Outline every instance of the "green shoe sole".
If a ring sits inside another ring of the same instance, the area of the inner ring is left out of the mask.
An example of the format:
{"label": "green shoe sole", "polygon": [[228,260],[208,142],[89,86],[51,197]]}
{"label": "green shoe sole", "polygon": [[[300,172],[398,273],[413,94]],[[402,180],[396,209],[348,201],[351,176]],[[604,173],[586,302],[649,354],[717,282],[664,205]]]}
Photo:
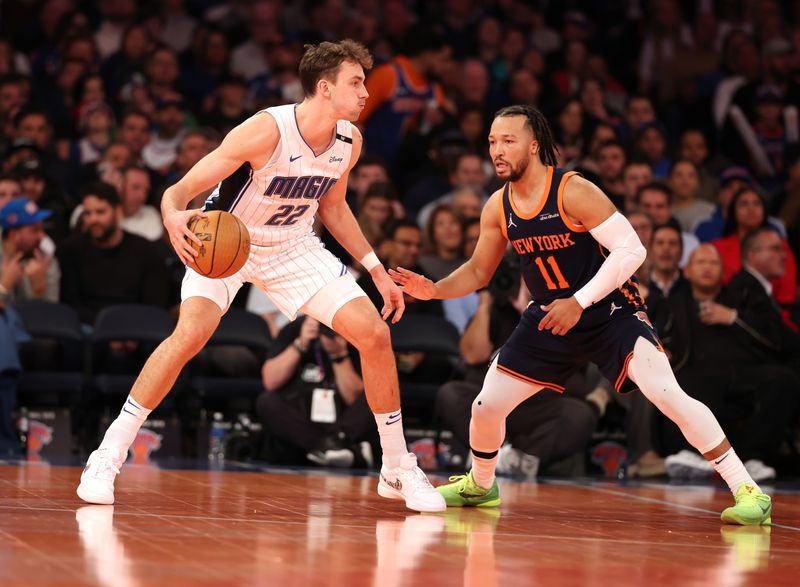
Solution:
{"label": "green shoe sole", "polygon": [[720,516],[722,521],[729,524],[737,524],[745,526],[767,525],[771,525],[771,516],[765,519],[757,518],[747,518],[737,515],[734,513],[724,513]]}

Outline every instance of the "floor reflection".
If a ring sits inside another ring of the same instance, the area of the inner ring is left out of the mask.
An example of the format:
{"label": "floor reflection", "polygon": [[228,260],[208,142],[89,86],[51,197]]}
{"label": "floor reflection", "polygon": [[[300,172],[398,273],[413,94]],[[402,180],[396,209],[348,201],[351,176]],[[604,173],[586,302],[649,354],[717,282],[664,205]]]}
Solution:
{"label": "floor reflection", "polygon": [[737,571],[746,572],[767,569],[769,562],[770,543],[772,529],[768,526],[735,526],[729,525],[720,527],[721,538],[724,543],[732,546],[731,552],[733,563]]}
{"label": "floor reflection", "polygon": [[132,562],[126,554],[125,548],[114,526],[114,506],[102,505],[90,505],[79,508],[76,512],[75,517],[78,524],[80,539],[89,573],[94,573],[97,580],[101,585],[111,587],[135,587],[140,584],[133,575]]}

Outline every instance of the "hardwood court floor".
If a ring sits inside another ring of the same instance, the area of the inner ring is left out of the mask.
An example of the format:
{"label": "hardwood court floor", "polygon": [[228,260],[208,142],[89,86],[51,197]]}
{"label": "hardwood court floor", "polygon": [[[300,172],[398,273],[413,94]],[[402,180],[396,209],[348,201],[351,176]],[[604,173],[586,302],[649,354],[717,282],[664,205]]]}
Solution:
{"label": "hardwood court floor", "polygon": [[777,493],[773,528],[722,526],[717,513],[731,501],[728,493],[711,487],[625,486],[596,483],[501,483],[502,507],[498,510],[452,510],[444,514],[416,514],[375,494],[376,478],[316,473],[275,474],[248,472],[164,470],[145,466],[127,466],[119,480],[116,506],[86,506],[73,494],[81,468],[22,463],[0,466],[0,583],[3,587],[45,585],[159,586],[164,585],[330,585],[339,586],[462,585],[484,587],[523,585],[612,585],[685,586],[799,585],[800,570],[800,494]]}

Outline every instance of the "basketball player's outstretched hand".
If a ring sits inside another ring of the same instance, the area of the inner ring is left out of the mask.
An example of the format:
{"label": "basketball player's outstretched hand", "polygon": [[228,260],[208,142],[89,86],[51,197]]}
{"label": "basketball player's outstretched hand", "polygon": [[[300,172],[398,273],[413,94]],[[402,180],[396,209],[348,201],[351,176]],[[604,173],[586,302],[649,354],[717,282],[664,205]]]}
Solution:
{"label": "basketball player's outstretched hand", "polygon": [[402,290],[389,278],[381,266],[380,271],[372,274],[375,285],[383,299],[384,303],[381,313],[383,320],[387,320],[393,313],[392,324],[396,323],[401,319],[405,309],[405,304]]}
{"label": "basketball player's outstretched hand", "polygon": [[202,244],[198,238],[188,227],[189,222],[195,217],[199,217],[203,218],[208,216],[200,209],[191,209],[189,210],[174,212],[164,217],[164,225],[169,235],[170,241],[179,258],[183,264],[188,264],[200,253],[191,246],[190,241],[194,242],[199,249]]}
{"label": "basketball player's outstretched hand", "polygon": [[578,322],[581,316],[583,309],[573,297],[557,299],[547,305],[540,305],[541,309],[546,312],[546,316],[539,323],[538,330],[551,330],[552,334],[557,335],[564,335]]}
{"label": "basketball player's outstretched hand", "polygon": [[407,294],[420,300],[429,300],[434,296],[436,291],[434,283],[429,279],[412,271],[399,267],[395,270],[391,269],[388,270],[389,275],[402,289]]}

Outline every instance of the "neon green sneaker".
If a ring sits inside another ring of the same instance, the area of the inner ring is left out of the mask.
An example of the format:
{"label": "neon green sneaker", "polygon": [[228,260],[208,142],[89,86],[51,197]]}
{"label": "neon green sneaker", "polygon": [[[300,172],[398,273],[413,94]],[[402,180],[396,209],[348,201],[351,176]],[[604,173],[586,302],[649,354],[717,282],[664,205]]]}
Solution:
{"label": "neon green sneaker", "polygon": [[749,525],[770,525],[772,508],[771,500],[770,496],[761,492],[756,486],[749,484],[742,484],[737,490],[735,498],[736,504],[725,509],[721,515],[721,520],[726,523],[732,524]]}
{"label": "neon green sneaker", "polygon": [[501,502],[499,494],[499,489],[495,478],[491,489],[485,489],[476,484],[470,471],[467,475],[453,476],[449,478],[450,483],[435,488],[444,498],[447,506],[460,507],[470,506],[477,507],[495,507],[499,506]]}

